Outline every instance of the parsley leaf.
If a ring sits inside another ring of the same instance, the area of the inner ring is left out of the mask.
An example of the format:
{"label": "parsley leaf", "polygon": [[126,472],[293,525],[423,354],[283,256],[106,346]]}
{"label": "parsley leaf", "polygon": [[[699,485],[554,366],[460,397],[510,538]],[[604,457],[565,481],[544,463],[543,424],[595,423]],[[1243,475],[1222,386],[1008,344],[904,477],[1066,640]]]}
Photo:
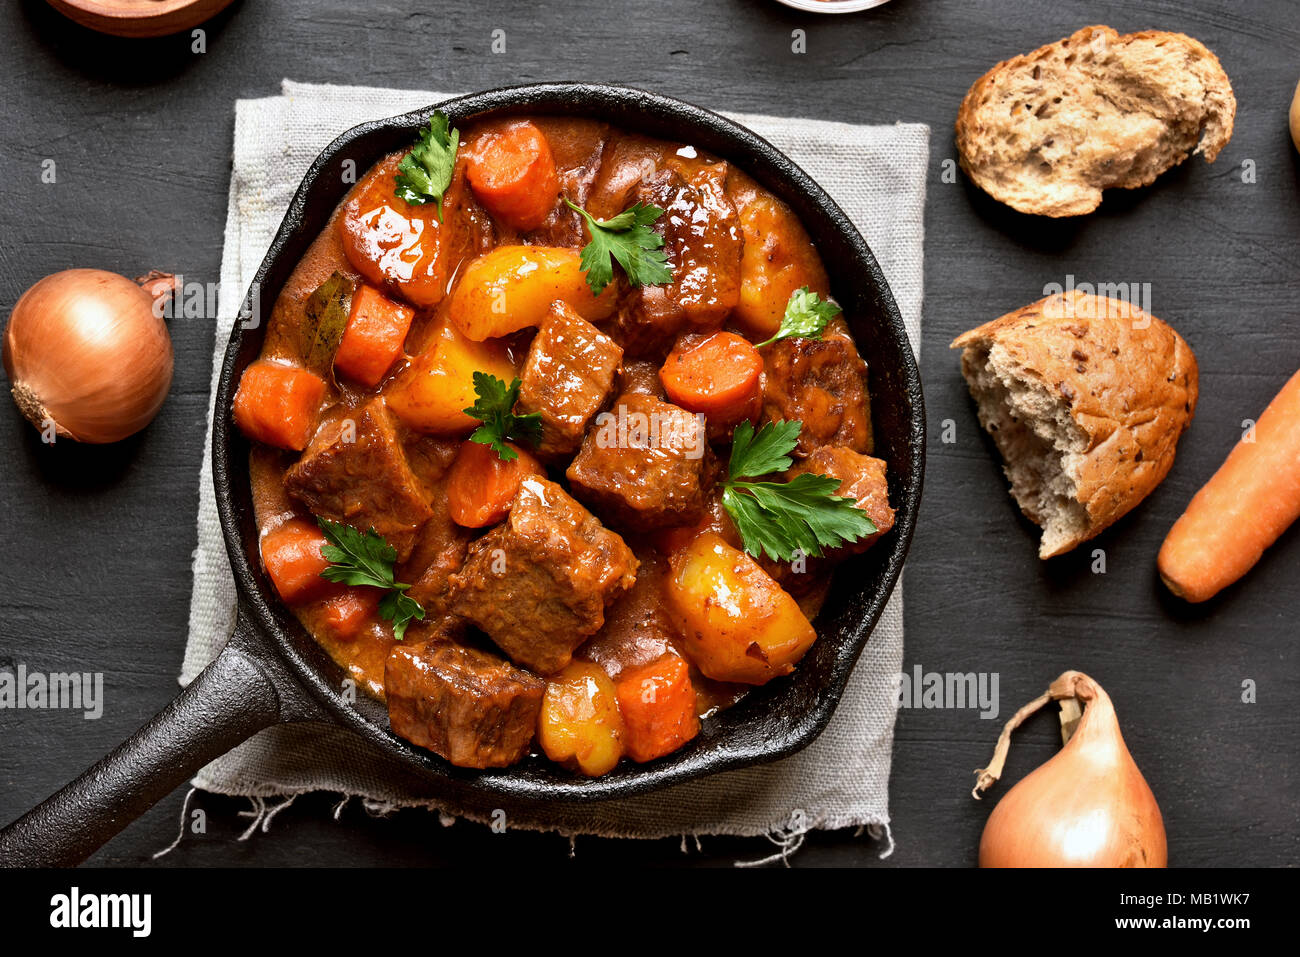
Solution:
{"label": "parsley leaf", "polygon": [[440,111],[434,113],[426,129],[422,131],[416,145],[401,159],[395,181],[395,196],[413,205],[423,205],[432,200],[437,204],[438,219],[442,219],[442,202],[444,194],[451,182],[459,140],[459,130],[450,127],[450,120]]}
{"label": "parsley leaf", "polygon": [[515,414],[513,409],[519,397],[521,380],[516,377],[508,387],[502,379],[476,370],[473,374],[473,382],[477,397],[474,405],[463,410],[466,414],[483,422],[470,436],[470,441],[490,446],[504,463],[518,458],[517,452],[506,444],[507,440],[525,441],[535,446],[540,442],[542,435],[541,413]]}
{"label": "parsley leaf", "polygon": [[789,453],[795,448],[802,425],[799,420],[766,423],[756,434],[751,423],[743,422],[735,430],[727,478],[724,482],[723,505],[733,521],[747,552],[757,557],[765,553],[773,559],[790,561],[798,554],[821,557],[823,548],[833,548],[874,533],[877,527],[852,499],[834,494],[842,482],[831,476],[802,473],[787,483],[745,481],[745,479],[787,470],[792,463]]}
{"label": "parsley leaf", "polygon": [[653,205],[638,203],[608,220],[598,220],[566,198],[565,203],[585,219],[592,240],[581,251],[581,265],[593,295],[599,295],[613,279],[613,259],[620,263],[632,286],[659,285],[671,282],[673,275],[663,248],[664,239],[649,227],[663,215],[663,210]]}
{"label": "parsley leaf", "polygon": [[800,420],[771,422],[764,425],[756,435],[752,422],[745,420],[734,430],[729,469],[729,477],[735,479],[758,476],[789,469],[793,463],[788,453],[796,446],[802,426]]}
{"label": "parsley leaf", "polygon": [[821,300],[817,293],[812,292],[805,286],[794,291],[787,302],[786,309],[777,333],[769,339],[757,345],[757,349],[783,339],[796,337],[820,339],[823,331],[831,319],[842,311],[833,300]]}
{"label": "parsley leaf", "polygon": [[318,516],[317,521],[329,544],[321,547],[321,555],[331,563],[320,575],[327,580],[347,585],[376,587],[386,592],[379,605],[380,616],[393,622],[395,639],[402,640],[411,619],[425,619],[425,611],[419,603],[404,593],[412,586],[394,580],[394,566],[397,557],[395,549],[371,527],[365,534],[346,524],[334,522]]}

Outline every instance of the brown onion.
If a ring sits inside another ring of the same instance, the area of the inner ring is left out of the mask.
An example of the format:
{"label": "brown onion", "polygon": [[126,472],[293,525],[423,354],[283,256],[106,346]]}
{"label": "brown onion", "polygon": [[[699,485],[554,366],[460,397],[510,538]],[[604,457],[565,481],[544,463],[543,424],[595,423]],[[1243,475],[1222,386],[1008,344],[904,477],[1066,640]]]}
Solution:
{"label": "brown onion", "polygon": [[1061,702],[1063,749],[1017,784],[1002,798],[988,819],[980,845],[979,860],[981,867],[1165,867],[1167,862],[1166,834],[1155,798],[1124,743],[1112,703],[1105,691],[1087,675],[1073,671],[1062,674],[1043,695],[1019,710],[1006,724],[989,767],[976,772],[979,778],[973,794],[977,798],[1000,777],[1009,748],[1011,733],[1028,717],[1052,700]]}
{"label": "brown onion", "polygon": [[[113,443],[133,434],[152,422],[167,395],[173,372],[173,351],[166,325],[154,309],[155,297],[135,282],[113,273],[94,269],[72,269],[50,275],[26,290],[13,309],[4,337],[3,360],[16,404],[25,417],[43,432],[52,427],[59,436],[90,443]],[[157,286],[158,275],[149,277]]]}
{"label": "brown onion", "polygon": [[1298,151],[1300,151],[1300,82],[1298,82],[1289,111],[1289,126],[1293,144]]}

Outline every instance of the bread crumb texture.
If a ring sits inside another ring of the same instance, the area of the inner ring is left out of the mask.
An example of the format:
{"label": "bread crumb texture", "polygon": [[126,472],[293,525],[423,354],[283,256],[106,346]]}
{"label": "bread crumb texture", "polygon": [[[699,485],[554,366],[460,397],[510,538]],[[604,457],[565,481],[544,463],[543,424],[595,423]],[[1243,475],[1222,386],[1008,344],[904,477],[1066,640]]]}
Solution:
{"label": "bread crumb texture", "polygon": [[1039,558],[1054,557],[1097,535],[1143,500],[1165,477],[1173,463],[1177,440],[1193,418],[1198,392],[1198,366],[1189,345],[1171,327],[1133,304],[1072,290],[1043,299],[962,334],[951,345],[962,350],[962,371],[977,405],[979,420],[998,446],[1013,496],[1025,515],[1042,528]]}
{"label": "bread crumb texture", "polygon": [[969,177],[991,196],[1021,212],[1056,217],[1090,214],[1100,204],[1104,188],[1141,188],[1197,151],[1212,163],[1231,137],[1236,108],[1232,87],[1216,56],[1198,40],[1180,33],[1145,31],[1122,35],[1107,26],[1089,26],[1066,38],[996,65],[974,83],[961,104],[956,121],[956,140],[960,163]]}

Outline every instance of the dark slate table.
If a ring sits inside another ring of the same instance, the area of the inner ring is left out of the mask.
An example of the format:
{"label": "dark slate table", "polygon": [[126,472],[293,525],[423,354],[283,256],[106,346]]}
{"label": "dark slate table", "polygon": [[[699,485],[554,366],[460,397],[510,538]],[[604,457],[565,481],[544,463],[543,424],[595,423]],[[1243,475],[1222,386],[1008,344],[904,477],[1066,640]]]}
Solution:
{"label": "dark slate table", "polygon": [[[998,674],[1002,720],[1068,667],[1091,672],[1114,696],[1127,740],[1164,809],[1173,864],[1281,865],[1299,860],[1300,784],[1297,774],[1295,648],[1300,599],[1300,533],[1292,529],[1243,584],[1201,609],[1179,605],[1158,584],[1153,556],[1180,510],[1300,361],[1300,164],[1286,132],[1286,111],[1299,73],[1300,7],[1294,0],[1024,3],[1013,0],[898,0],[865,15],[816,18],[761,0],[536,3],[238,2],[206,27],[206,52],[194,54],[189,36],[134,43],[75,28],[37,0],[1,5],[4,223],[0,236],[0,305],[6,314],[27,286],[55,269],[93,265],[133,275],[158,266],[204,281],[217,280],[228,187],[234,99],[275,94],[280,79],[468,90],[550,79],[616,80],[722,108],[865,122],[923,121],[931,126],[923,364],[931,438],[924,507],[906,575],[906,670]],[[203,320],[175,320],[176,380],[162,415],[143,435],[114,447],[45,446],[7,403],[1,406],[0,666],[105,672],[107,705],[99,721],[71,712],[0,711],[0,820],[9,821],[111,748],[174,696],[187,619],[198,483],[210,370],[212,327]],[[1201,359],[1201,404],[1170,476],[1145,504],[1093,544],[1105,552],[1105,574],[1093,573],[1093,546],[1047,564],[1035,558],[1035,530],[1017,515],[946,344],[958,332],[1035,299],[1072,274],[1076,281],[1150,283],[1152,310],[1186,335]],[[1019,216],[945,172],[955,108],[970,83],[996,61],[1102,21],[1124,31],[1151,27],[1190,32],[1219,54],[1240,100],[1235,137],[1214,166],[1193,159],[1145,190],[1110,195],[1097,215],[1060,223]],[[198,795],[208,823],[161,865],[566,862],[570,844],[557,836],[494,833],[413,810],[377,820],[353,806],[335,823],[326,797],[301,800],[252,841],[238,843],[246,802]],[[971,865],[989,804],[970,799],[971,770],[987,762],[1001,721],[981,720],[973,709],[909,709],[899,713],[891,793],[896,865]],[[678,841],[632,843],[579,839],[575,864],[728,863],[768,852],[766,842],[708,838],[684,858]],[[183,788],[94,856],[94,863],[144,865],[175,836]],[[794,864],[877,864],[878,845],[837,832],[812,836]],[[1054,719],[1039,718],[1022,733],[1007,772],[1015,781],[1057,748]],[[507,53],[490,54],[492,30],[506,30]],[[790,52],[794,29],[807,30],[807,55]],[[45,159],[56,161],[57,183],[41,183]],[[1256,701],[1243,703],[1243,682],[1255,682]]]}

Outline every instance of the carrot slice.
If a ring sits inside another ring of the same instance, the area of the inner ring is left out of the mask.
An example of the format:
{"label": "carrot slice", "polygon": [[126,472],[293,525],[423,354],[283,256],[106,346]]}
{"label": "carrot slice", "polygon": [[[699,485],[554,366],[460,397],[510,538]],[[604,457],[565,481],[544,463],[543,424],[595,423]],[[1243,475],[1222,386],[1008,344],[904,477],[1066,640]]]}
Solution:
{"label": "carrot slice", "polygon": [[394,286],[401,296],[418,307],[433,307],[444,297],[449,277],[454,273],[465,240],[460,209],[463,180],[455,179],[443,197],[441,212],[436,203],[412,206],[395,196],[395,180],[400,157],[395,154],[377,163],[347,195],[338,219],[339,236],[348,261],[373,286]]}
{"label": "carrot slice", "polygon": [[353,641],[366,625],[374,619],[378,611],[381,595],[380,589],[367,587],[351,587],[327,599],[324,605],[323,618],[325,626],[336,639],[343,641]]}
{"label": "carrot slice", "polygon": [[669,397],[674,403],[690,411],[703,413],[713,426],[734,425],[757,414],[761,406],[763,359],[757,349],[743,337],[730,332],[718,332],[702,338],[698,336],[684,336],[672,350],[660,371],[660,378]]}
{"label": "carrot slice", "polygon": [[525,121],[510,126],[499,132],[487,134],[467,158],[466,176],[477,197],[494,217],[521,231],[534,229],[542,225],[555,205],[560,189],[555,162],[545,136],[535,124]]}
{"label": "carrot slice", "polygon": [[305,448],[315,431],[321,402],[327,387],[321,378],[305,370],[271,360],[257,360],[248,366],[243,373],[233,404],[234,419],[248,438],[277,447],[297,451]]}
{"label": "carrot slice", "polygon": [[393,301],[371,286],[362,284],[353,293],[348,321],[334,357],[335,368],[361,385],[372,388],[378,385],[401,352],[415,312],[410,306]]}
{"label": "carrot slice", "polygon": [[503,462],[491,447],[467,440],[462,446],[449,471],[447,483],[448,509],[453,520],[463,527],[480,528],[495,524],[504,518],[524,476],[544,474],[541,465],[532,455],[512,443],[507,443],[519,456],[509,462]]}
{"label": "carrot slice", "polygon": [[261,550],[263,565],[282,600],[288,603],[299,602],[319,595],[333,586],[320,575],[330,563],[322,556],[320,548],[328,543],[322,532],[313,522],[299,518],[292,518],[267,532],[261,539]]}
{"label": "carrot slice", "polygon": [[1242,439],[1207,483],[1198,492],[1168,534],[1158,555],[1158,570],[1170,591],[1190,602],[1204,602],[1246,574],[1284,531],[1300,516],[1300,372],[1296,373],[1282,388],[1256,422],[1253,435]]}
{"label": "carrot slice", "polygon": [[667,654],[652,662],[622,671],[616,683],[616,693],[624,724],[625,753],[637,762],[646,762],[675,751],[698,734],[700,725],[696,710],[696,697],[686,661],[674,654]]}

